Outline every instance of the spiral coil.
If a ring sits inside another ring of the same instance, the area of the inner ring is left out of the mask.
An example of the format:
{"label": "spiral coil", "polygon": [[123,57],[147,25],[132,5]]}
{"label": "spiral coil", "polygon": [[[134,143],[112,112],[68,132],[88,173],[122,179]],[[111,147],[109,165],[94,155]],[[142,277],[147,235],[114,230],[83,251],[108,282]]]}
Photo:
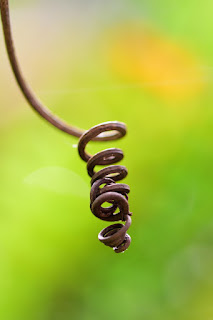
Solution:
{"label": "spiral coil", "polygon": [[[109,133],[113,131],[118,133],[117,136],[121,138],[126,135],[126,128],[125,124],[118,122],[107,122],[93,127],[82,135],[79,141],[78,147],[79,155],[87,164],[87,169],[88,173],[91,178],[90,207],[93,214],[98,218],[105,221],[124,221],[125,225],[121,223],[111,225],[100,232],[98,236],[99,240],[107,246],[112,247],[116,253],[124,252],[129,246],[131,242],[131,237],[126,233],[131,224],[131,214],[129,210],[128,195],[130,189],[128,185],[119,183],[115,183],[125,178],[128,173],[126,167],[119,165],[112,165],[122,160],[124,156],[123,151],[117,148],[112,148],[99,152],[93,156],[92,156],[85,151],[87,144],[98,136],[99,138],[103,134]],[[108,166],[95,173],[94,169],[97,165]],[[106,203],[110,204],[107,208],[102,206]]]}

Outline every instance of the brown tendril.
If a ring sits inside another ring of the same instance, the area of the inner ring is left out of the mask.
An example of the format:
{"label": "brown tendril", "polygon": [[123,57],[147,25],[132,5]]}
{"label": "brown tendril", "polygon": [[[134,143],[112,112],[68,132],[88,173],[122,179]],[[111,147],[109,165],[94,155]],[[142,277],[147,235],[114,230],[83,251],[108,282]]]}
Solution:
{"label": "brown tendril", "polygon": [[[90,204],[91,210],[95,216],[102,220],[109,221],[123,221],[125,224],[120,223],[111,225],[100,232],[98,237],[101,242],[108,246],[113,248],[116,253],[125,251],[130,245],[131,239],[127,232],[131,224],[131,214],[129,210],[128,197],[130,190],[128,185],[115,182],[125,178],[128,174],[127,169],[122,165],[113,165],[123,159],[123,151],[117,148],[113,148],[102,151],[92,156],[85,151],[86,146],[89,142],[94,140],[99,141],[106,141],[118,139],[126,135],[126,127],[124,123],[118,122],[106,122],[96,126],[87,131],[77,128],[68,124],[52,113],[37,97],[26,81],[23,75],[16,55],[12,33],[9,9],[9,0],[0,0],[0,6],[4,37],[10,64],[19,87],[29,104],[41,117],[60,130],[70,135],[80,138],[78,147],[79,155],[87,164],[88,173],[92,179],[91,183]],[[97,172],[94,170],[97,165],[109,166]],[[111,204],[107,208],[103,207],[104,202]]]}

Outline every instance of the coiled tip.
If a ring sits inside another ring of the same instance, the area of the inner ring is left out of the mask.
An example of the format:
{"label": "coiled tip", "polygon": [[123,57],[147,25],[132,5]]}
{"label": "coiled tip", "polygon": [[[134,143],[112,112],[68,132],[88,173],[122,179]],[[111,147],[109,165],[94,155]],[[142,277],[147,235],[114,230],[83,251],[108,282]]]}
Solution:
{"label": "coiled tip", "polygon": [[[117,122],[107,122],[96,126],[87,131],[80,139],[78,147],[79,155],[87,164],[87,169],[88,173],[91,178],[90,207],[93,214],[98,218],[105,221],[124,221],[126,224],[119,223],[111,225],[101,231],[98,236],[99,240],[105,245],[111,247],[117,253],[124,252],[129,246],[131,242],[131,237],[126,233],[131,224],[131,214],[129,210],[128,197],[130,190],[129,186],[117,182],[125,178],[128,173],[126,167],[115,164],[123,159],[123,151],[117,148],[112,148],[101,151],[92,156],[85,151],[86,147],[88,143],[98,137],[100,138],[102,134],[110,133],[114,132],[114,137],[120,138],[126,134],[126,128],[125,124]],[[97,172],[95,170],[95,166],[106,166]]]}
{"label": "coiled tip", "polygon": [[131,242],[131,237],[127,234],[127,230],[128,230],[131,224],[131,220],[130,216],[127,216],[125,225],[121,224],[114,224],[107,227],[100,232],[98,236],[99,241],[106,245],[107,246],[111,247],[116,253],[120,253],[125,251],[129,246]]}

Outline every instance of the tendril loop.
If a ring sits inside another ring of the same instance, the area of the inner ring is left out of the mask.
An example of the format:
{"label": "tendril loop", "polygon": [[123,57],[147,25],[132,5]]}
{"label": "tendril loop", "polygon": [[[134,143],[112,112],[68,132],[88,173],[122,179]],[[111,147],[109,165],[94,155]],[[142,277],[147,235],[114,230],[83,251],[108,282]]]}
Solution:
{"label": "tendril loop", "polygon": [[[109,131],[116,131],[122,138],[126,133],[126,128],[125,124],[118,122],[106,122],[92,128],[83,134],[79,140],[78,149],[80,157],[87,163],[87,169],[88,173],[91,178],[90,207],[93,214],[98,218],[105,221],[122,221],[126,224],[119,223],[111,225],[101,231],[98,236],[99,240],[105,245],[113,248],[116,253],[124,252],[129,246],[131,242],[131,237],[126,233],[131,224],[131,214],[129,210],[128,195],[130,189],[128,185],[116,182],[125,178],[128,173],[126,167],[115,164],[122,160],[124,156],[122,150],[117,148],[111,148],[97,153],[93,156],[86,152],[86,147],[89,142]],[[106,167],[96,172],[95,167],[100,165]],[[108,206],[104,206],[106,203]]]}

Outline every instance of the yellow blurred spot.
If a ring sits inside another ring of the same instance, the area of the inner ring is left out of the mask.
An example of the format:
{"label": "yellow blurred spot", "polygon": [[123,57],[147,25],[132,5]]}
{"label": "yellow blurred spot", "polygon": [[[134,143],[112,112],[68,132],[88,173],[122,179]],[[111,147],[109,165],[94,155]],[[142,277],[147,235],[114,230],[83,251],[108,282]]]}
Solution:
{"label": "yellow blurred spot", "polygon": [[150,28],[145,27],[142,29],[134,28],[126,30],[122,29],[122,31],[116,34],[115,40],[111,46],[109,54],[114,72],[125,80],[140,83],[142,86],[150,88],[154,92],[165,98],[185,98],[197,95],[201,92],[204,86],[204,76],[197,60],[193,55],[179,45],[175,44],[165,36]]}

